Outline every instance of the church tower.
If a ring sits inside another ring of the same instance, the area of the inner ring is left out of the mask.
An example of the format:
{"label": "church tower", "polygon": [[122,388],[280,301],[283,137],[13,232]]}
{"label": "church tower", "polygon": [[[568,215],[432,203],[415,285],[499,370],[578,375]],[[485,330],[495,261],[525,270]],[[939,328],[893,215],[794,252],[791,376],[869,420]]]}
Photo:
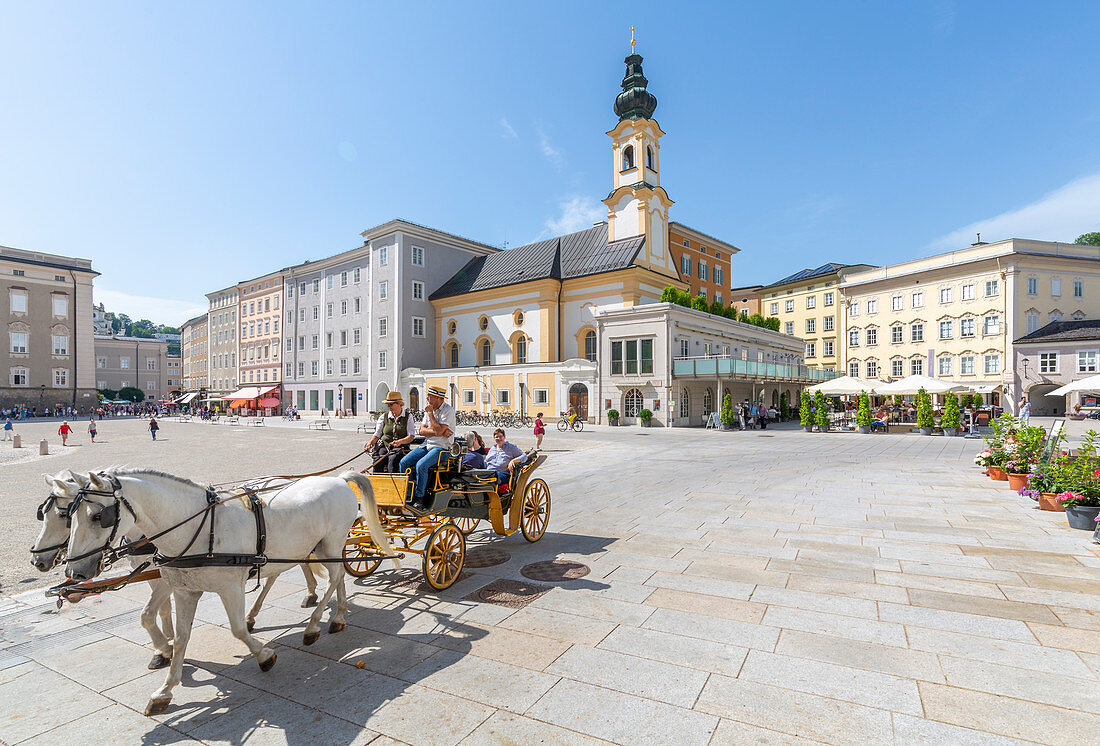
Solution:
{"label": "church tower", "polygon": [[632,37],[632,54],[625,58],[626,73],[622,81],[622,91],[615,100],[614,111],[620,117],[617,126],[607,133],[612,139],[613,161],[613,190],[603,201],[608,209],[609,242],[645,234],[645,247],[635,263],[674,278],[679,278],[668,248],[668,210],[673,203],[660,184],[659,140],[664,133],[653,118],[658,99],[646,89],[648,82],[642,71],[642,57],[634,53],[634,41]]}

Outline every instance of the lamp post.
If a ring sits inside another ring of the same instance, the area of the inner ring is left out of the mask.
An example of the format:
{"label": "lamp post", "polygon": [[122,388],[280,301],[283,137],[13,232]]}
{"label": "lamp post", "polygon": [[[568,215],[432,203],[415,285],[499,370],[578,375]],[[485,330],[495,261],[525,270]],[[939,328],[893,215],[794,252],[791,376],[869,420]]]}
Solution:
{"label": "lamp post", "polygon": [[344,387],[342,383],[338,385],[337,389],[338,391],[338,416],[343,416],[343,408],[342,404],[343,396],[343,391]]}

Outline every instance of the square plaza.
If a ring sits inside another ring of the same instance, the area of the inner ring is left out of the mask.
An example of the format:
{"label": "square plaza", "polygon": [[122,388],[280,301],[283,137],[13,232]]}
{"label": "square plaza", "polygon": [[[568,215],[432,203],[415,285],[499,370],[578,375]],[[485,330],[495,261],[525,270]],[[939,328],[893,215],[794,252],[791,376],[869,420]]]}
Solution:
{"label": "square plaza", "polygon": [[[303,578],[295,567],[281,576],[257,620],[256,634],[279,652],[278,664],[264,674],[230,632],[218,597],[203,596],[176,699],[164,713],[148,719],[141,711],[165,672],[145,669],[151,650],[137,614],[149,591],[142,584],[57,609],[41,592],[60,576],[34,572],[26,551],[37,529],[33,510],[45,492],[40,473],[99,468],[112,463],[158,468],[203,482],[315,470],[337,463],[362,448],[363,436],[347,428],[317,433],[297,424],[252,428],[168,421],[154,444],[139,420],[106,420],[99,439],[6,466],[0,641],[0,741],[7,743],[328,743],[332,744],[615,743],[1089,743],[1100,729],[1100,548],[1090,536],[981,475],[972,462],[981,441],[910,435],[810,434],[785,424],[748,432],[595,427],[582,433],[547,434],[547,462],[540,471],[553,493],[549,530],[538,544],[475,530],[468,549],[493,548],[507,554],[502,564],[472,568],[451,588],[436,594],[419,586],[415,561],[349,583],[348,629],[304,648]],[[520,608],[481,600],[480,591],[500,579],[531,584],[520,569],[544,560],[569,560],[590,569],[579,579],[534,584],[546,592]],[[47,434],[44,423],[23,427],[27,443]],[[534,445],[527,431],[508,436],[522,448]]]}

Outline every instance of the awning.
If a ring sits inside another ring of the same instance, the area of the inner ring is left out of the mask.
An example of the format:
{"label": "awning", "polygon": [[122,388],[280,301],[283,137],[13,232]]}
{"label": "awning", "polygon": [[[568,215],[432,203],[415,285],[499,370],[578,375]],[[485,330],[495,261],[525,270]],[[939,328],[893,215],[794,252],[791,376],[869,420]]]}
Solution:
{"label": "awning", "polygon": [[271,397],[262,399],[258,402],[260,407],[269,408],[278,407],[280,403],[279,399]]}
{"label": "awning", "polygon": [[229,408],[240,408],[244,407],[248,404],[248,400],[234,400],[229,404]]}
{"label": "awning", "polygon": [[173,403],[180,404],[187,404],[194,400],[195,398],[199,396],[198,392],[193,392],[184,395]]}
{"label": "awning", "polygon": [[222,398],[226,399],[241,400],[251,400],[278,391],[278,386],[265,387],[251,386],[243,387],[231,393],[227,394]]}
{"label": "awning", "polygon": [[990,394],[999,391],[1003,385],[1000,384],[974,384],[967,386],[972,392],[982,394]]}

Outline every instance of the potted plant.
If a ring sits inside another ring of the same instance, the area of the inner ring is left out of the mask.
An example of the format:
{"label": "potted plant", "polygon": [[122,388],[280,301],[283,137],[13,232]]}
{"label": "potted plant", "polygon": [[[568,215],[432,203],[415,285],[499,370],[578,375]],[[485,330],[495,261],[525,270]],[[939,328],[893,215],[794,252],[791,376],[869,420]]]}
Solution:
{"label": "potted plant", "polygon": [[617,426],[619,421],[620,413],[615,409],[608,409],[607,414],[608,422],[610,426]]}
{"label": "potted plant", "polygon": [[729,393],[724,396],[722,407],[720,413],[720,419],[723,430],[732,430],[736,420],[736,416],[732,404],[732,398]]}
{"label": "potted plant", "polygon": [[802,390],[800,397],[800,406],[799,411],[800,423],[806,432],[812,432],[814,421],[811,406],[811,399],[808,391]]}
{"label": "potted plant", "polygon": [[653,414],[653,412],[647,408],[644,408],[639,411],[639,418],[642,427],[650,427]]}
{"label": "potted plant", "polygon": [[817,427],[819,432],[829,432],[830,420],[825,395],[819,389],[814,396],[814,423]]}
{"label": "potted plant", "polygon": [[919,388],[917,398],[917,424],[922,435],[931,435],[934,424],[934,419],[930,396],[923,388]]}
{"label": "potted plant", "polygon": [[941,427],[945,436],[957,436],[961,421],[958,398],[952,393],[945,394],[945,404],[944,413],[941,418]]}
{"label": "potted plant", "polygon": [[1018,492],[1029,487],[1029,475],[1037,469],[1044,454],[1046,432],[1040,427],[1026,427],[1013,433],[1012,439],[1013,449],[1009,457],[1004,463],[1002,467],[1008,477],[1009,488]]}
{"label": "potted plant", "polygon": [[1068,522],[1071,528],[1086,530],[1094,530],[1100,514],[1100,500],[1075,491],[1064,491],[1054,499],[1064,508]]}
{"label": "potted plant", "polygon": [[786,392],[782,392],[780,396],[780,413],[781,421],[787,421],[790,416],[790,408],[787,400],[787,396]]}
{"label": "potted plant", "polygon": [[873,421],[873,416],[871,412],[870,401],[869,397],[866,393],[861,391],[859,398],[859,403],[856,418],[856,423],[860,433],[866,434],[870,434]]}

